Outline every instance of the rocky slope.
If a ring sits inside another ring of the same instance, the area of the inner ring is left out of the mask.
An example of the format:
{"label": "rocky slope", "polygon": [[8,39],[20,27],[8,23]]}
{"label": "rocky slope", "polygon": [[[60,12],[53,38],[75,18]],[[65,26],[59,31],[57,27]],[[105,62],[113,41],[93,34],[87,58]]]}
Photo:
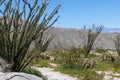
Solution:
{"label": "rocky slope", "polygon": [[[54,49],[52,48],[57,49],[61,49],[73,47],[77,47],[82,45],[82,44],[81,40],[83,39],[78,36],[86,34],[83,32],[86,32],[82,30],[76,29],[62,28],[50,27],[52,28],[50,28],[46,31],[46,35],[48,36],[55,35],[55,37],[53,41],[51,43],[49,48],[52,49],[50,48]],[[116,34],[119,34],[117,33],[103,33],[103,32],[98,36],[100,37],[96,40],[96,44],[95,47],[103,47],[105,49],[115,49],[115,48],[113,41],[114,37],[115,39]],[[80,34],[81,31],[85,34]]]}

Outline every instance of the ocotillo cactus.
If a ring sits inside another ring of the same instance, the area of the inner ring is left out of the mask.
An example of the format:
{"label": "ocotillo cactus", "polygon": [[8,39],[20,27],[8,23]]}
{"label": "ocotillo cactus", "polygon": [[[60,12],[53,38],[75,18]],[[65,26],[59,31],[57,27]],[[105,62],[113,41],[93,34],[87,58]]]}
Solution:
{"label": "ocotillo cactus", "polygon": [[89,53],[90,55],[90,52],[93,48],[95,44],[95,42],[101,32],[103,28],[103,27],[101,24],[100,26],[96,25],[92,25],[92,27],[86,27],[85,25],[84,29],[86,32],[87,33],[83,33],[81,30],[80,35],[80,37],[79,35],[80,39],[83,39],[81,41],[83,45],[83,49],[84,48],[86,52],[86,57],[87,57]]}
{"label": "ocotillo cactus", "polygon": [[50,15],[44,14],[46,9],[48,5],[50,0],[41,0],[42,3],[39,5],[38,6],[39,1],[38,0],[34,0],[34,3],[32,4],[30,3],[26,0],[0,0],[0,17],[1,15],[0,22],[0,57],[9,63],[13,65],[11,69],[11,71],[22,71],[31,61],[31,60],[35,58],[37,54],[29,54],[27,53],[29,48],[30,44],[42,34],[43,34],[43,32],[55,23],[59,17],[59,16],[55,18],[51,24],[49,23],[52,19],[58,12],[58,10],[60,6],[58,6],[54,9]]}

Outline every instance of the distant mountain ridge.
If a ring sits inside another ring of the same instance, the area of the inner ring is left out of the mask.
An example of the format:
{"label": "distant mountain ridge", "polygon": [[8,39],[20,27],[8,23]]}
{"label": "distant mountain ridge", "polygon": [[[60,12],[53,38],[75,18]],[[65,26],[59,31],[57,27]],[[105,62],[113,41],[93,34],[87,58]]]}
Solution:
{"label": "distant mountain ridge", "polygon": [[118,32],[119,33],[120,32],[120,28],[105,28],[104,27],[103,32],[108,33],[117,33]]}
{"label": "distant mountain ridge", "polygon": [[[49,28],[46,32],[47,37],[48,36],[55,35],[55,37],[51,43],[50,46],[50,48],[55,49],[61,49],[73,47],[77,47],[82,45],[80,36],[79,32],[82,31],[84,32],[85,31],[81,29],[69,28],[62,28],[53,27]],[[115,39],[115,36],[119,33],[115,31],[117,30],[115,29],[109,29],[105,32],[103,31],[99,36],[101,39],[96,40],[97,44],[96,43],[95,47],[101,47],[105,49],[115,49],[115,46],[112,39]],[[116,31],[119,31],[120,32],[119,30]],[[111,30],[113,31],[110,31]]]}

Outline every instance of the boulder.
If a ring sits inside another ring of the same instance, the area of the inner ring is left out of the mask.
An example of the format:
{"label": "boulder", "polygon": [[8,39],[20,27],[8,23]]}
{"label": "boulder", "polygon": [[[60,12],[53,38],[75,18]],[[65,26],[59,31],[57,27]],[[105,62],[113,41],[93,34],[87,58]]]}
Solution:
{"label": "boulder", "polygon": [[102,55],[101,53],[96,53],[98,52],[92,54],[99,57],[103,56]]}
{"label": "boulder", "polygon": [[0,72],[0,80],[44,80],[42,78],[38,77],[35,75],[24,73],[12,72],[6,73]]}

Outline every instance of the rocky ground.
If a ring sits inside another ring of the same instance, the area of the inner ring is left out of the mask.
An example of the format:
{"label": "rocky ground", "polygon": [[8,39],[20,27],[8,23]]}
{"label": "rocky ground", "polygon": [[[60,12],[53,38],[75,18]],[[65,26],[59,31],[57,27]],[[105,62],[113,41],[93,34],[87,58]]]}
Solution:
{"label": "rocky ground", "polygon": [[97,71],[98,74],[103,74],[104,75],[103,80],[120,80],[120,73],[118,73],[110,71]]}
{"label": "rocky ground", "polygon": [[[37,67],[33,67],[36,69],[42,72],[43,75],[47,77],[47,80],[78,80],[77,77],[73,77],[66,74],[61,73],[57,71],[56,71],[52,68],[45,67],[41,68]],[[105,72],[101,71],[97,71],[98,74],[103,74],[104,75],[103,80],[120,80],[120,73],[118,73],[110,71],[103,71]]]}
{"label": "rocky ground", "polygon": [[76,77],[72,77],[68,75],[61,73],[57,71],[53,71],[55,70],[52,68],[43,67],[43,68],[36,67],[32,67],[40,71],[40,73],[41,71],[43,75],[47,77],[47,80],[77,80],[77,78]]}
{"label": "rocky ground", "polygon": [[[36,69],[42,73],[46,78],[46,80],[78,80],[77,77],[73,77],[66,74],[64,74],[54,70],[53,68],[47,67],[41,67],[43,68],[39,67],[34,67],[32,68]],[[0,80],[42,80],[42,79],[34,75],[24,73],[20,73],[14,72],[6,73],[0,72]],[[120,73],[118,73],[110,71],[95,71],[99,74],[102,74],[104,76],[103,79],[104,80],[120,80]]]}

